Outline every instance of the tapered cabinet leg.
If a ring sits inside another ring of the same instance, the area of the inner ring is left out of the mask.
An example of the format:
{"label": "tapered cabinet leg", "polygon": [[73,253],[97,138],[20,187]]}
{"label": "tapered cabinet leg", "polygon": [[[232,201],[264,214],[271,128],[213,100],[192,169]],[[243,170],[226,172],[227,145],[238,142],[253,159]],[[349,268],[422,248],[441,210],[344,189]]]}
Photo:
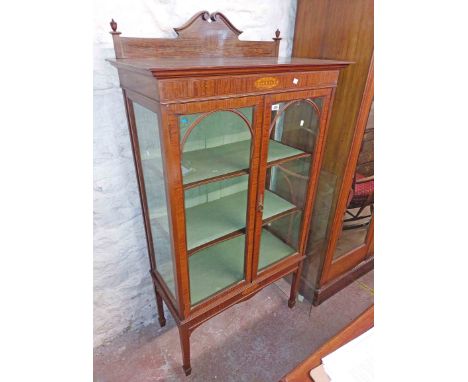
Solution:
{"label": "tapered cabinet leg", "polygon": [[186,377],[187,376],[191,374],[190,351],[190,331],[189,331],[187,326],[180,326],[178,327],[179,333],[182,353],[183,365],[183,369],[185,373]]}
{"label": "tapered cabinet leg", "polygon": [[166,323],[166,321],[164,313],[163,300],[156,287],[157,286],[153,284],[156,297],[157,308],[158,312],[158,319],[161,327],[164,327]]}
{"label": "tapered cabinet leg", "polygon": [[299,283],[301,268],[300,266],[299,269],[295,272],[294,272],[292,281],[291,286],[290,297],[288,301],[288,307],[292,309],[295,306],[297,297]]}

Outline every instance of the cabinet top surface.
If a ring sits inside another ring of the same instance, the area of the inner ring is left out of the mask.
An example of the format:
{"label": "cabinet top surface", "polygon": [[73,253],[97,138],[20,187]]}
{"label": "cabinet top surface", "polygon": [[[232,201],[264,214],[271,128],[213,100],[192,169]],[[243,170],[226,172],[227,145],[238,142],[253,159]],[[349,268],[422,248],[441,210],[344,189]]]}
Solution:
{"label": "cabinet top surface", "polygon": [[150,74],[157,78],[166,78],[195,76],[216,75],[239,74],[272,73],[291,71],[305,71],[334,70],[346,67],[351,62],[319,59],[288,57],[222,57],[162,58],[133,58],[107,59],[110,63],[118,68],[123,69]]}

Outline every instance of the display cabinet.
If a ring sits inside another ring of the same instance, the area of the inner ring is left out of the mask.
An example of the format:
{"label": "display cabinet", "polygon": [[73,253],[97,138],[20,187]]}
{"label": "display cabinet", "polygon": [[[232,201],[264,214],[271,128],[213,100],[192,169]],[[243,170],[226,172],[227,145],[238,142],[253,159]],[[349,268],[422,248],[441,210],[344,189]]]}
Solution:
{"label": "display cabinet", "polygon": [[272,41],[244,41],[237,39],[240,32],[220,13],[200,12],[176,31],[178,37],[171,39],[121,37],[115,22],[111,22],[116,58],[109,60],[118,70],[126,108],[140,194],[150,262],[150,271],[155,291],[160,324],[165,325],[163,300],[179,326],[184,370],[187,375],[191,372],[189,337],[193,330],[205,321],[233,305],[251,297],[265,286],[291,273],[294,277],[288,305],[293,308],[296,300],[299,273],[309,232],[309,225],[326,130],[339,71],[347,66],[347,62],[326,60],[278,58],[279,30]]}
{"label": "display cabinet", "polygon": [[374,191],[373,166],[373,109],[374,85],[373,54],[374,48],[373,37],[374,29],[373,0],[336,0],[332,2],[325,0],[298,0],[293,49],[293,55],[301,57],[328,57],[352,61],[353,65],[340,74],[336,95],[336,100],[325,147],[308,243],[306,247],[306,258],[303,263],[299,292],[316,306],[373,268],[374,251],[373,238]]}

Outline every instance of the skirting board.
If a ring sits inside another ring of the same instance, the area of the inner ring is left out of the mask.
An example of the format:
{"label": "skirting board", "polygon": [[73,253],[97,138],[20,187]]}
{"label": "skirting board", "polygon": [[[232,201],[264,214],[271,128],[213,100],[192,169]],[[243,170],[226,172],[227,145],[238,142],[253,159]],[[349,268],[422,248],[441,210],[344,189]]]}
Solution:
{"label": "skirting board", "polygon": [[312,302],[314,306],[317,306],[350,284],[357,279],[370,271],[374,268],[374,258],[373,256],[360,263],[349,271],[335,279],[326,284],[320,288],[316,288],[314,292],[314,297]]}

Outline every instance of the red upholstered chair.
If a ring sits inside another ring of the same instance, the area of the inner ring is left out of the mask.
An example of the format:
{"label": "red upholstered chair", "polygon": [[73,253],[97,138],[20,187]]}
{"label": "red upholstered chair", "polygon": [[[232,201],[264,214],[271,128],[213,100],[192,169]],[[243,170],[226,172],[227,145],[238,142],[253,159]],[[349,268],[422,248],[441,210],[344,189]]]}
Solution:
{"label": "red upholstered chair", "polygon": [[[356,173],[349,196],[347,208],[344,221],[343,229],[347,230],[357,228],[363,227],[369,224],[374,210],[374,175],[366,177],[362,174]],[[366,207],[370,207],[370,214],[363,213]],[[353,211],[358,208],[357,212]]]}

